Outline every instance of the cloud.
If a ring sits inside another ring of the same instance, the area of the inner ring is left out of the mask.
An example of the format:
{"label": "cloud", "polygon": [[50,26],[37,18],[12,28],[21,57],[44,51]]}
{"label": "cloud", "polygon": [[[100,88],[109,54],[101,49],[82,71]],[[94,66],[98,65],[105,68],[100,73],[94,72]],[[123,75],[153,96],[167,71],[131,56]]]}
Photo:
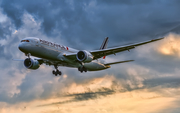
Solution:
{"label": "cloud", "polygon": [[[37,0],[27,1],[18,1],[2,0],[0,4],[1,5],[0,14],[0,68],[0,112],[6,113],[9,112],[46,112],[41,109],[34,106],[54,104],[51,106],[42,107],[49,112],[56,112],[85,111],[87,110],[97,112],[118,112],[116,111],[129,112],[137,111],[142,112],[162,112],[169,109],[169,112],[175,112],[179,110],[178,106],[173,107],[172,105],[179,105],[179,62],[179,17],[179,1],[155,1],[157,0],[145,1],[139,0],[135,2],[131,0],[129,1],[122,0],[118,1],[114,0],[110,2],[101,0],[79,1],[65,0],[67,1],[50,1],[46,0],[42,2]],[[110,36],[109,47],[151,39],[165,36],[166,38],[160,41],[138,47],[128,52],[118,53],[117,56],[107,56],[107,62],[121,60],[127,60],[131,59],[136,61],[129,63],[114,65],[110,69],[97,72],[80,73],[75,69],[60,67],[63,73],[62,77],[54,77],[51,73],[53,67],[43,65],[37,70],[28,70],[23,66],[23,62],[14,62],[10,59],[15,58],[25,59],[26,57],[17,48],[20,40],[28,36],[37,37],[79,49],[99,49],[104,37]],[[158,105],[152,111],[148,111],[144,108],[155,105]],[[57,111],[57,106],[62,106]]]}
{"label": "cloud", "polygon": [[77,102],[91,100],[97,99],[103,97],[107,97],[105,96],[111,95],[115,93],[115,90],[113,89],[106,88],[102,87],[101,89],[98,89],[98,91],[92,91],[89,89],[90,91],[85,92],[81,93],[76,93],[63,95],[63,97],[74,97],[69,100],[58,102],[47,104],[43,105],[39,105],[36,107],[42,107],[54,105],[67,104],[65,103]]}
{"label": "cloud", "polygon": [[165,55],[170,56],[179,57],[180,55],[179,51],[180,52],[178,45],[180,44],[180,38],[179,40],[180,36],[177,34],[169,34],[164,41],[160,44],[159,51],[160,52]]}
{"label": "cloud", "polygon": [[[6,0],[7,1],[2,1],[1,6],[4,12],[13,22],[18,29],[23,25],[22,18],[25,11],[33,16],[35,20],[41,21],[41,25],[40,29],[46,35],[55,37],[60,34],[56,32],[60,32],[62,37],[67,39],[65,41],[69,46],[72,45],[81,49],[81,46],[86,46],[88,50],[90,48],[94,49],[99,47],[103,38],[109,36],[111,40],[115,45],[119,45],[119,42],[124,43],[130,43],[126,40],[133,40],[131,41],[146,39],[150,39],[166,34],[170,30],[175,33],[178,29],[171,30],[177,25],[179,16],[178,13],[178,1],[174,2],[173,6],[169,6],[167,1],[161,2],[160,3],[154,0],[145,2],[140,0],[138,2],[128,1],[111,1],[110,3],[107,1],[98,1],[94,0],[88,1],[83,1],[73,2],[69,0],[65,1],[42,1],[44,2],[34,0],[30,2],[18,1],[15,2]],[[93,48],[91,47],[91,43],[95,43],[96,46]],[[38,7],[40,3],[43,7]],[[167,13],[166,11],[168,6],[169,7]],[[77,40],[71,40],[72,38]],[[87,42],[90,45],[86,45]],[[96,41],[93,40],[96,39]]]}

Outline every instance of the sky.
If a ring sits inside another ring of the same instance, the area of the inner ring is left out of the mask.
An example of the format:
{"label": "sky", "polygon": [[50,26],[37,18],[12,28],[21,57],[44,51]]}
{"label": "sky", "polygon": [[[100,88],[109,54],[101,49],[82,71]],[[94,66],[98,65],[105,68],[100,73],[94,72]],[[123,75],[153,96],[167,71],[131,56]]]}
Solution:
{"label": "sky", "polygon": [[[60,113],[113,113],[137,113],[141,112],[146,113],[179,113],[180,109],[180,51],[179,47],[180,43],[180,0],[126,0],[80,0],[76,1],[72,0],[33,0],[29,1],[19,0],[0,0],[0,113]],[[136,60],[132,62],[122,64],[114,65],[109,69],[101,71],[95,72],[80,73],[77,69],[63,67],[59,67],[63,74],[59,78],[52,75],[53,66],[42,65],[38,70],[30,70],[26,69],[21,61],[14,61],[11,59],[25,59],[26,57],[23,53],[18,50],[18,45],[21,39],[26,37],[36,37],[61,44],[70,47],[81,50],[94,50],[99,49],[105,37],[109,37],[108,47],[112,47],[149,40],[157,38],[165,37],[163,40],[138,47],[130,51],[123,52],[116,55],[107,56],[106,60],[107,62],[127,60]]]}

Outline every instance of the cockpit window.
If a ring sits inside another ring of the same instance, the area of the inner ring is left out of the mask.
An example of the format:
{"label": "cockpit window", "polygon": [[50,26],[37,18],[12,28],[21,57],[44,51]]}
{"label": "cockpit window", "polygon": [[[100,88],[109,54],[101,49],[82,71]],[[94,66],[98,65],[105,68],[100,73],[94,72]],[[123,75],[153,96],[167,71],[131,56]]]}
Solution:
{"label": "cockpit window", "polygon": [[20,42],[29,42],[29,40],[23,40]]}

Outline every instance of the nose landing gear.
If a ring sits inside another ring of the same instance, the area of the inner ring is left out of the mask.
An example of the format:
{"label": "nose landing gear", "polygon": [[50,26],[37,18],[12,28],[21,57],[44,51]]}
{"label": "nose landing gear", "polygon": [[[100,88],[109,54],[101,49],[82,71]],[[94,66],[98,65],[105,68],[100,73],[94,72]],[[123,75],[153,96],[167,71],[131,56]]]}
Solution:
{"label": "nose landing gear", "polygon": [[31,55],[31,53],[28,53],[24,55],[27,56],[29,59]]}
{"label": "nose landing gear", "polygon": [[59,75],[60,77],[62,73],[61,72],[60,70],[59,72],[57,65],[54,65],[54,66],[56,70],[53,70],[52,73],[53,74],[56,76]]}

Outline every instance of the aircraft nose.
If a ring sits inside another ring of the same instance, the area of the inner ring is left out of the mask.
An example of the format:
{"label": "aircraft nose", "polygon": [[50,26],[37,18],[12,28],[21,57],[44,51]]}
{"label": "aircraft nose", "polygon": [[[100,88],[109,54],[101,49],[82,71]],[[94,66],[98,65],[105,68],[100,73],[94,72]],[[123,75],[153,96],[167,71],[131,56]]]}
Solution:
{"label": "aircraft nose", "polygon": [[19,49],[19,50],[23,51],[23,45],[21,44],[20,43],[18,47]]}

